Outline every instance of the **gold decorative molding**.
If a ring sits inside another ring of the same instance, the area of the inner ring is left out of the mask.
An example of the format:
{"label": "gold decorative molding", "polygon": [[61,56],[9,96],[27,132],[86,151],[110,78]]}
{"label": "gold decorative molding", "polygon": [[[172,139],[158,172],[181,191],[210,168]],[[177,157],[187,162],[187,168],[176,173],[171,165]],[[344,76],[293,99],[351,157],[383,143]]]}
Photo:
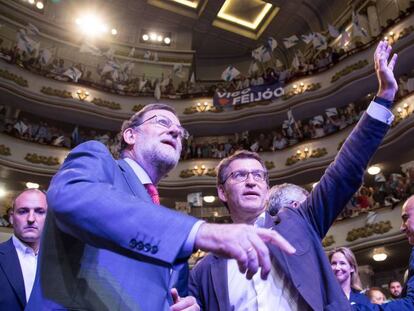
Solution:
{"label": "gold decorative molding", "polygon": [[96,105],[99,106],[107,108],[114,110],[119,110],[121,109],[121,105],[118,103],[112,101],[108,101],[98,98],[95,97],[91,102]]}
{"label": "gold decorative molding", "polygon": [[351,242],[352,242],[360,238],[365,238],[373,235],[374,234],[383,234],[388,232],[393,228],[390,221],[389,220],[387,221],[381,221],[377,223],[371,224],[369,224],[363,227],[352,229],[352,230],[348,232],[347,236],[346,241]]}
{"label": "gold decorative molding", "polygon": [[1,144],[0,147],[0,155],[5,156],[9,156],[11,155],[10,148],[6,146],[3,144]]}
{"label": "gold decorative molding", "polygon": [[288,92],[283,95],[282,98],[283,100],[287,100],[297,95],[302,94],[306,92],[309,92],[314,91],[321,88],[321,84],[319,82],[317,83],[312,83],[305,86],[303,83],[299,84],[299,86],[298,87],[294,87],[296,85],[293,85],[293,88]]}
{"label": "gold decorative molding", "polygon": [[267,170],[271,170],[271,169],[275,168],[275,165],[273,161],[265,161],[265,166]]}
{"label": "gold decorative molding", "polygon": [[214,177],[218,176],[216,174],[215,168],[206,168],[202,166],[201,168],[196,167],[192,169],[190,169],[182,170],[179,175],[180,178],[189,178],[195,176],[205,176]]}
{"label": "gold decorative molding", "polygon": [[73,98],[71,92],[64,90],[54,89],[50,87],[47,87],[43,86],[40,91],[45,94],[48,95],[55,96],[63,98]]}
{"label": "gold decorative molding", "polygon": [[60,162],[58,158],[56,157],[49,156],[49,157],[36,154],[37,153],[28,153],[25,157],[24,159],[29,162],[36,164],[43,164],[49,166],[55,166],[60,165]]}
{"label": "gold decorative molding", "polygon": [[338,80],[342,77],[347,75],[368,65],[369,64],[368,60],[361,60],[349,66],[348,66],[334,74],[334,75],[331,79],[331,83],[332,83]]}
{"label": "gold decorative molding", "polygon": [[133,112],[137,112],[141,110],[144,106],[145,105],[139,104],[135,105],[134,105],[132,109]]}
{"label": "gold decorative molding", "polygon": [[326,236],[322,241],[323,248],[324,247],[328,247],[334,244],[335,243],[335,239],[334,239],[333,235],[328,235],[330,236]]}
{"label": "gold decorative molding", "polygon": [[28,87],[28,81],[22,77],[12,73],[7,70],[3,69],[0,69],[0,77],[14,82],[19,85],[24,87]]}
{"label": "gold decorative molding", "polygon": [[328,154],[328,153],[325,147],[322,148],[319,148],[313,149],[309,156],[308,155],[309,151],[308,148],[305,148],[304,155],[302,155],[302,151],[301,153],[299,149],[297,153],[286,159],[286,161],[285,165],[288,166],[292,165],[300,161],[307,160],[305,159],[312,158],[319,158],[324,156]]}
{"label": "gold decorative molding", "polygon": [[201,113],[206,112],[219,113],[224,111],[223,108],[211,105],[208,107],[210,108],[204,111],[200,111],[200,110],[196,108],[198,107],[193,105],[194,106],[186,107],[183,113],[189,115],[187,114]]}

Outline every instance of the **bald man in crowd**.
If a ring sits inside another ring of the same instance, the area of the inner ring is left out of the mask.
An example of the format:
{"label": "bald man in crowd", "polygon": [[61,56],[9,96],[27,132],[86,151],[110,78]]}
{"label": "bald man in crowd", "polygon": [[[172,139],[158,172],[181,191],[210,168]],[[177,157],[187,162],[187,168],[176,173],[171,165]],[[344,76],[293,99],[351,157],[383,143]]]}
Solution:
{"label": "bald man in crowd", "polygon": [[47,203],[45,194],[41,191],[36,189],[29,189],[19,194],[14,200],[10,217],[10,221],[13,226],[13,233],[12,238],[0,245],[0,310],[24,310],[26,304],[29,299],[34,283],[37,265],[40,240],[44,225],[47,211]]}

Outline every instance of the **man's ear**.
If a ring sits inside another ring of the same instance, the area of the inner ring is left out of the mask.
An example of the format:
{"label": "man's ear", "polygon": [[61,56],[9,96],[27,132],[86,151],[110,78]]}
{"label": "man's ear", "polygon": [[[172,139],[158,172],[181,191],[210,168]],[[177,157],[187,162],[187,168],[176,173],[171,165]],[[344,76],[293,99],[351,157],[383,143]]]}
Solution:
{"label": "man's ear", "polygon": [[125,142],[129,145],[134,145],[136,141],[136,136],[134,134],[134,130],[131,128],[127,128],[123,133],[123,138]]}
{"label": "man's ear", "polygon": [[219,185],[217,189],[218,193],[218,195],[219,199],[223,202],[227,202],[227,195],[224,188],[224,185]]}

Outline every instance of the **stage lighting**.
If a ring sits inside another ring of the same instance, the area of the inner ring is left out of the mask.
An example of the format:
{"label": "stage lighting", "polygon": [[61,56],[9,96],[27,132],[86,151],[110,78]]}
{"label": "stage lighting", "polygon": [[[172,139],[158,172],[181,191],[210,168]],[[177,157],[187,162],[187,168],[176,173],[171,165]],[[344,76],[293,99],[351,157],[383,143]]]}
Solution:
{"label": "stage lighting", "polygon": [[157,39],[157,34],[155,33],[150,33],[150,35],[149,35],[151,40],[154,41]]}
{"label": "stage lighting", "polygon": [[165,37],[164,39],[164,43],[168,45],[171,43],[171,39],[169,37]]}
{"label": "stage lighting", "polygon": [[118,33],[117,29],[113,28],[111,31],[112,36],[113,35],[117,35]]}
{"label": "stage lighting", "polygon": [[158,35],[157,37],[157,41],[160,42],[162,42],[163,38],[161,35]]}
{"label": "stage lighting", "polygon": [[40,10],[42,10],[44,8],[44,4],[43,3],[39,1],[39,2],[36,3],[36,7]]}

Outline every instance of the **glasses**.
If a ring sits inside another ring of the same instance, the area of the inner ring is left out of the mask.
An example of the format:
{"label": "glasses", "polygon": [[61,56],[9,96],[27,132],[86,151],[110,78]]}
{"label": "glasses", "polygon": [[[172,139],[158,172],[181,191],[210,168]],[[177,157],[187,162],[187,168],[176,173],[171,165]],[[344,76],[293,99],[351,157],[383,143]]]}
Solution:
{"label": "glasses", "polygon": [[179,137],[182,139],[188,139],[189,135],[189,133],[186,129],[179,125],[175,124],[168,118],[164,116],[160,115],[153,115],[153,116],[145,120],[139,124],[134,126],[134,128],[138,127],[145,123],[150,121],[153,120],[156,124],[168,129],[172,127],[170,126],[176,125],[179,131]]}
{"label": "glasses", "polygon": [[223,185],[229,179],[237,183],[240,183],[246,181],[249,175],[250,174],[251,174],[254,180],[258,182],[265,182],[267,179],[267,172],[266,172],[262,170],[255,170],[251,171],[245,170],[238,170],[231,173],[226,177],[222,183]]}

